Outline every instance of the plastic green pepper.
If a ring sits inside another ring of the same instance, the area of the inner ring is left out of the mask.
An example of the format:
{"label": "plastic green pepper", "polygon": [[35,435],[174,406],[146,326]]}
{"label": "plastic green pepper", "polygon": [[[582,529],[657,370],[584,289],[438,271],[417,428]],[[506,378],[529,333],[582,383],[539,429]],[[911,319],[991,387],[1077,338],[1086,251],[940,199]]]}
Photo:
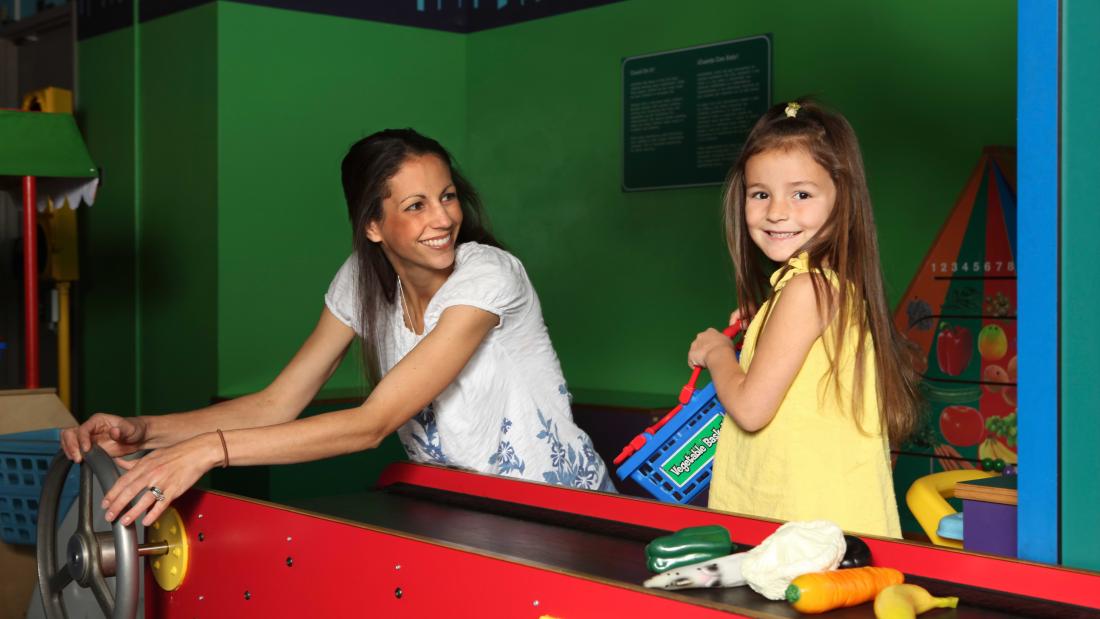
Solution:
{"label": "plastic green pepper", "polygon": [[659,573],[679,567],[731,554],[736,551],[728,532],[724,527],[717,525],[700,526],[684,528],[672,534],[654,539],[646,547],[647,568],[654,573]]}

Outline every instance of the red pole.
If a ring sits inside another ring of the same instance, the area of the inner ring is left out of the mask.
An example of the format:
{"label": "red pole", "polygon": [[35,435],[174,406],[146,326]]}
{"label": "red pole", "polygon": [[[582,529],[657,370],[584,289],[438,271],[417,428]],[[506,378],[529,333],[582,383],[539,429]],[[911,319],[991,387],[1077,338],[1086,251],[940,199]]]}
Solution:
{"label": "red pole", "polygon": [[23,181],[24,217],[23,235],[24,239],[24,272],[25,340],[26,388],[34,389],[39,387],[39,351],[37,238],[36,178],[32,176],[24,176]]}

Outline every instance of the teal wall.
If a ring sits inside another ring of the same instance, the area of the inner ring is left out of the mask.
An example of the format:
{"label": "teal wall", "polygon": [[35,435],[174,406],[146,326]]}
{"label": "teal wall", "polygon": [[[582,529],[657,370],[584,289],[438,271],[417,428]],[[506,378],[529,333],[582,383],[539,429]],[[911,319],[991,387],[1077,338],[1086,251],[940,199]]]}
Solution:
{"label": "teal wall", "polygon": [[622,403],[650,393],[649,402],[668,402],[686,379],[685,352],[695,332],[726,320],[733,304],[733,287],[720,219],[720,189],[710,188],[631,193],[620,192],[621,58],[765,33],[773,33],[776,101],[813,93],[848,116],[861,138],[878,222],[887,287],[892,304],[898,302],[980,156],[983,145],[1015,145],[1015,6],[1002,0],[885,3],[874,0],[790,4],[756,0],[690,0],[673,4],[656,0],[634,0],[469,35],[469,173],[482,192],[500,237],[523,259],[540,294],[548,324],[571,387],[579,399]]}
{"label": "teal wall", "polygon": [[1095,413],[1100,399],[1100,383],[1095,379],[1100,372],[1100,335],[1090,326],[1100,301],[1100,282],[1095,275],[1096,237],[1100,229],[1100,212],[1096,208],[1093,188],[1097,168],[1096,145],[1100,140],[1100,119],[1096,112],[1096,103],[1100,98],[1100,42],[1095,35],[1100,29],[1100,4],[1090,0],[1063,0],[1062,27],[1063,88],[1062,93],[1062,154],[1061,245],[1062,249],[1061,386],[1062,562],[1067,564],[1100,571],[1100,530],[1097,526],[1097,508],[1100,504],[1100,486],[1097,482],[1100,460],[1096,447],[1100,442],[1100,417]]}

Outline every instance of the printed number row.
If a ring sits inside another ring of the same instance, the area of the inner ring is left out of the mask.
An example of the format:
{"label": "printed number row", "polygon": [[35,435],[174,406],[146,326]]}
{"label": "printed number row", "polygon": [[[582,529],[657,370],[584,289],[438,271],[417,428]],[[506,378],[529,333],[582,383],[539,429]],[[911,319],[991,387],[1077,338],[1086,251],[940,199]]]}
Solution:
{"label": "printed number row", "polygon": [[1015,268],[1015,261],[974,261],[972,262],[931,262],[930,264],[932,273],[945,273],[968,272],[980,273],[1001,272],[1014,272]]}

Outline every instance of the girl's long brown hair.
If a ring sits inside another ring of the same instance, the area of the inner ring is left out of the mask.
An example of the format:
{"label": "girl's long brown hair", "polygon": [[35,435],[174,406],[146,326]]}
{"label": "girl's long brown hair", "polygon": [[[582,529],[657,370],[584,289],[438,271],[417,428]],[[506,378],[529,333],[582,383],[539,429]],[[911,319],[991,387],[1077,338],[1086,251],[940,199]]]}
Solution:
{"label": "girl's long brown hair", "polygon": [[[735,269],[737,298],[743,315],[752,317],[772,294],[768,261],[750,238],[745,219],[746,186],[745,165],[752,156],[774,149],[804,148],[830,175],[836,187],[836,203],[824,226],[801,249],[809,254],[809,268],[817,303],[835,323],[835,341],[826,342],[832,381],[839,395],[839,375],[836,351],[841,351],[847,337],[856,337],[853,394],[861,394],[866,380],[865,371],[868,334],[874,345],[880,419],[893,445],[900,445],[916,426],[920,408],[919,375],[915,366],[915,347],[898,332],[891,319],[885,293],[872,208],[860,148],[852,127],[841,115],[828,111],[810,99],[800,99],[794,116],[787,116],[788,103],[775,105],[755,124],[727,181],[723,204],[728,246]],[[821,271],[824,265],[835,272],[840,283],[837,290],[827,293],[831,288]],[[864,401],[854,396],[854,420],[862,427]]]}

